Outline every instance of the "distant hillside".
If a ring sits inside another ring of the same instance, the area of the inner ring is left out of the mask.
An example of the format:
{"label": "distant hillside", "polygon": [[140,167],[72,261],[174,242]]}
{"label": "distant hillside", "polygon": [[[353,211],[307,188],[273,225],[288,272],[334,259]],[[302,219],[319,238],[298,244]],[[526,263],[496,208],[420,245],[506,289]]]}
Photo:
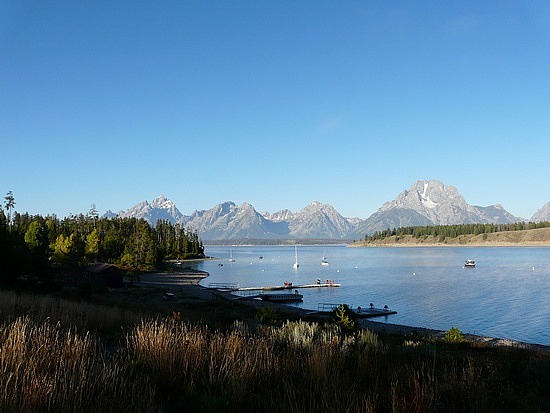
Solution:
{"label": "distant hillside", "polygon": [[550,246],[550,228],[540,228],[538,229],[498,232],[486,234],[472,235],[462,235],[452,238],[447,237],[444,241],[440,242],[438,237],[428,236],[417,238],[411,235],[397,236],[393,236],[368,242],[358,242],[351,245],[357,247],[366,246],[370,246],[374,247],[379,246],[443,246],[447,245],[452,246],[460,245],[469,246]]}

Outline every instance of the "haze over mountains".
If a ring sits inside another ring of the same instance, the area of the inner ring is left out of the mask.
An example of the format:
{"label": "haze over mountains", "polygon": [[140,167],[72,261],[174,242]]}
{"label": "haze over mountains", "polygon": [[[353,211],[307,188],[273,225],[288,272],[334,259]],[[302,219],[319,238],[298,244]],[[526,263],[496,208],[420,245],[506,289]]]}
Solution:
{"label": "haze over mountains", "polygon": [[[469,205],[455,187],[446,185],[436,180],[415,182],[410,189],[402,192],[393,200],[385,203],[373,214],[366,219],[344,217],[330,205],[315,201],[296,213],[286,209],[273,213],[256,211],[253,206],[246,202],[239,206],[230,201],[219,204],[208,210],[195,211],[189,216],[183,215],[172,201],[161,195],[150,203],[144,201],[129,209],[115,214],[109,211],[104,216],[114,216],[143,218],[153,225],[160,219],[167,220],[174,224],[178,223],[186,227],[196,229],[202,239],[207,241],[234,240],[285,240],[290,239],[305,240],[309,239],[338,240],[362,239],[366,235],[375,231],[406,226],[429,225],[445,225],[475,223],[512,223],[526,220],[523,218],[515,217],[498,204],[485,207]],[[550,221],[550,201],[536,212],[531,221]]]}

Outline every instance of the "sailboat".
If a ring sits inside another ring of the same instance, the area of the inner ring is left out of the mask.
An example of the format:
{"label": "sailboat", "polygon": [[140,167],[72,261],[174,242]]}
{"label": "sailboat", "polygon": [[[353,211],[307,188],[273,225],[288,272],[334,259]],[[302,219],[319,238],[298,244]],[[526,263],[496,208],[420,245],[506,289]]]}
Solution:
{"label": "sailboat", "polygon": [[296,269],[300,268],[299,267],[298,260],[297,250],[297,246],[295,244],[295,263],[293,264],[293,268]]}
{"label": "sailboat", "polygon": [[232,249],[230,246],[230,255],[229,262],[235,262],[235,258],[234,260],[232,253]]}

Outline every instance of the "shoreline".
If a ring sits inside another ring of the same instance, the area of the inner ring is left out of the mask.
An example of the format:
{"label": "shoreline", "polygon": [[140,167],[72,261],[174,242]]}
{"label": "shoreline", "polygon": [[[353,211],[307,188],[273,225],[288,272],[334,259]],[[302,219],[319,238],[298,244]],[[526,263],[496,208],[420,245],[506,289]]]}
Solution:
{"label": "shoreline", "polygon": [[[222,299],[257,308],[268,307],[278,311],[282,314],[293,314],[305,319],[321,321],[325,320],[326,316],[316,314],[311,310],[268,301],[240,298],[228,292],[222,292],[203,287],[198,283],[209,276],[208,272],[186,268],[182,268],[176,272],[169,273],[165,272],[142,274],[136,285],[157,287],[182,292],[192,296],[197,300],[207,302],[211,300]],[[446,332],[441,330],[389,323],[384,323],[361,318],[359,325],[376,333],[410,336],[432,337],[442,339]],[[550,352],[550,346],[542,344],[530,343],[503,338],[491,337],[464,333],[466,342],[475,342],[485,344],[494,347],[504,347],[518,349],[534,350],[544,352]]]}
{"label": "shoreline", "polygon": [[408,247],[412,248],[419,247],[445,247],[443,248],[452,247],[489,247],[487,248],[498,247],[507,248],[516,247],[520,248],[550,247],[550,243],[524,243],[502,242],[474,243],[469,243],[465,244],[457,243],[452,244],[448,243],[403,243],[396,242],[392,243],[355,243],[347,245],[353,248],[382,248],[386,247],[391,248],[404,248]]}
{"label": "shoreline", "polygon": [[[367,320],[361,320],[362,327],[367,328],[376,333],[401,334],[405,335],[434,337],[440,339],[444,338],[446,331],[427,328],[388,323],[384,323]],[[550,352],[550,346],[542,344],[525,342],[504,338],[499,338],[467,333],[463,333],[466,342],[475,342],[485,344],[496,347],[507,347],[517,349],[535,350],[543,352]]]}

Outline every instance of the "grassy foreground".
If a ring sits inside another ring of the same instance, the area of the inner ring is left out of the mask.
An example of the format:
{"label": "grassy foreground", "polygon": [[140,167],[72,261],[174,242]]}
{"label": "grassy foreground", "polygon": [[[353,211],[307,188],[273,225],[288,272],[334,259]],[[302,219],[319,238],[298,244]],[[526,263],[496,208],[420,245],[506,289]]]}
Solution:
{"label": "grassy foreground", "polygon": [[[270,322],[278,318],[275,312],[263,309],[253,319],[228,321],[225,328],[211,328],[206,313],[202,322],[191,323],[179,313],[155,317],[112,306],[77,303],[64,299],[0,292],[0,412],[333,412],[550,412],[550,355],[546,352],[493,348],[478,344],[460,342],[460,335],[455,342],[427,338],[377,335],[367,330],[343,334],[338,325],[302,321]],[[226,306],[234,304],[219,303],[212,305]]]}

